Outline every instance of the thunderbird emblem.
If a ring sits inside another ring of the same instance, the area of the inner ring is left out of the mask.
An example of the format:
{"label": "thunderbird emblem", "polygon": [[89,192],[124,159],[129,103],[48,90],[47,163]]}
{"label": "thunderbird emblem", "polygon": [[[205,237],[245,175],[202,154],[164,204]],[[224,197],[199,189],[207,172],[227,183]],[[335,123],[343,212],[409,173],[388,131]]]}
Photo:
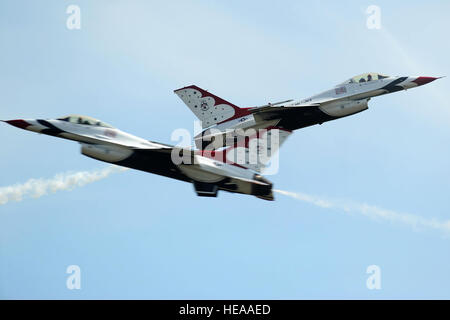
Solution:
{"label": "thunderbird emblem", "polygon": [[209,107],[206,101],[203,101],[200,106],[200,107],[202,111],[206,111],[210,108]]}

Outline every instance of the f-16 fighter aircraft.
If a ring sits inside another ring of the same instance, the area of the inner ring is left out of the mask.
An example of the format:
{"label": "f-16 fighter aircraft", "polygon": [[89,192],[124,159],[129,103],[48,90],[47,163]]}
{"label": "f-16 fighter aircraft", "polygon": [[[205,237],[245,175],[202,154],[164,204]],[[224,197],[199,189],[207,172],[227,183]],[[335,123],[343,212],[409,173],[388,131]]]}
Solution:
{"label": "f-16 fighter aircraft", "polygon": [[219,190],[252,195],[268,200],[273,200],[272,184],[249,167],[227,160],[223,160],[225,156],[230,157],[234,147],[218,152],[206,152],[199,150],[183,149],[146,140],[122,131],[94,118],[76,115],[71,115],[56,119],[23,119],[4,121],[9,124],[22,129],[80,142],[81,146],[81,153],[92,158],[117,165],[148,172],[192,183],[199,196],[216,197]]}
{"label": "f-16 fighter aircraft", "polygon": [[[80,142],[81,146],[81,153],[89,157],[106,162],[193,183],[198,196],[216,197],[219,190],[252,195],[267,200],[273,200],[272,183],[260,175],[269,164],[271,158],[293,130],[321,123],[360,112],[368,108],[367,103],[371,97],[423,85],[438,78],[428,77],[389,77],[374,73],[368,73],[350,79],[325,92],[297,102],[288,101],[252,108],[240,108],[196,86],[189,86],[175,91],[201,121],[205,130],[196,140],[203,148],[205,136],[210,140],[226,141],[225,147],[214,148],[185,149],[151,141],[126,133],[103,122],[87,116],[72,115],[56,119],[23,119],[4,121],[9,124],[22,129]],[[241,129],[258,129],[246,133],[243,137],[234,136],[231,142],[226,139],[228,133],[236,133]]]}
{"label": "f-16 fighter aircraft", "polygon": [[299,101],[288,100],[258,107],[246,108],[241,108],[202,89],[193,85],[179,89],[174,91],[202,122],[203,132],[195,137],[195,142],[198,148],[204,149],[208,147],[214,149],[222,146],[231,145],[243,137],[238,133],[250,128],[258,129],[273,127],[278,127],[290,131],[336,119],[358,113],[367,109],[369,100],[373,97],[402,90],[408,89],[423,85],[438,79],[433,77],[391,77],[375,73],[365,73],[349,79],[326,91]]}

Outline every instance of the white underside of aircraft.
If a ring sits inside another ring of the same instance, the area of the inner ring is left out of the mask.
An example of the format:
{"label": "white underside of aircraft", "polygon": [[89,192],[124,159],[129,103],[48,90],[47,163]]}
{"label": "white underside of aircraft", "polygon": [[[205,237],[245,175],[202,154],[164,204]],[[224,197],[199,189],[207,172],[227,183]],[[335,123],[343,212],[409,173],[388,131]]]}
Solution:
{"label": "white underside of aircraft", "polygon": [[73,115],[62,118],[45,120],[41,119],[11,120],[5,122],[20,128],[79,142],[82,154],[92,158],[117,165],[148,172],[192,183],[199,196],[216,196],[219,190],[252,195],[267,200],[273,200],[272,183],[260,175],[270,162],[272,156],[277,153],[281,145],[294,130],[351,115],[366,110],[370,99],[376,96],[416,87],[433,81],[438,78],[428,77],[389,77],[374,73],[367,73],[352,78],[327,91],[299,101],[288,100],[259,107],[241,108],[210,93],[194,85],[174,91],[202,122],[203,132],[195,137],[195,143],[198,149],[186,149],[150,141],[130,134],[90,117]]}

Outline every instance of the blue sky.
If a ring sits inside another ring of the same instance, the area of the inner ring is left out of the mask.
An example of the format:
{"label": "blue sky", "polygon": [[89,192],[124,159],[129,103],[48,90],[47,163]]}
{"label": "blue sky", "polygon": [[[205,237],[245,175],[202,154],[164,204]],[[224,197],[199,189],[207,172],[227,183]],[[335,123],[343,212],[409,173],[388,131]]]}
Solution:
{"label": "blue sky", "polygon": [[[449,28],[449,1],[375,1],[316,1],[310,4],[293,1],[198,1],[194,2],[174,1],[70,1],[1,1],[0,6],[0,119],[51,118],[73,113],[90,115],[139,136],[168,144],[174,128],[193,128],[194,117],[172,90],[194,83],[242,107],[293,98],[303,98],[331,87],[356,74],[370,71],[393,75],[449,76],[449,44],[444,34]],[[376,221],[360,214],[348,214],[338,208],[325,209],[278,194],[272,203],[252,197],[222,193],[215,199],[197,198],[190,184],[131,170],[73,190],[0,206],[0,298],[63,299],[119,298],[130,299],[281,299],[350,298],[372,299],[411,298],[450,298],[450,237],[436,230],[415,230],[406,224]],[[373,205],[444,222],[450,219],[448,196],[450,188],[450,119],[448,77],[419,88],[371,99],[368,111],[319,126],[302,129],[291,135],[281,150],[279,174],[268,177],[277,189]],[[23,131],[4,124],[0,126],[2,144],[0,162],[0,187],[24,182],[31,178],[50,178],[60,172],[102,169],[106,164],[81,156],[76,143]],[[67,290],[65,272],[68,265],[80,265],[82,290]],[[382,290],[366,289],[366,267],[375,264],[381,268]],[[81,8],[81,30],[66,29],[66,7],[73,3]],[[381,8],[381,30],[367,29],[365,9],[373,3]]]}

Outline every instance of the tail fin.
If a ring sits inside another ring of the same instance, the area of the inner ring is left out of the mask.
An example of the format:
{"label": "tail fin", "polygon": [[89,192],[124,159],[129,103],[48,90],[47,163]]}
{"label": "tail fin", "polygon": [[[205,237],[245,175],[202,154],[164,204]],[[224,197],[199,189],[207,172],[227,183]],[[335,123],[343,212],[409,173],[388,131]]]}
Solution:
{"label": "tail fin", "polygon": [[237,118],[251,113],[247,110],[251,108],[241,108],[194,85],[185,87],[175,90],[174,91],[190,109],[202,122],[202,127],[206,128],[218,123]]}

